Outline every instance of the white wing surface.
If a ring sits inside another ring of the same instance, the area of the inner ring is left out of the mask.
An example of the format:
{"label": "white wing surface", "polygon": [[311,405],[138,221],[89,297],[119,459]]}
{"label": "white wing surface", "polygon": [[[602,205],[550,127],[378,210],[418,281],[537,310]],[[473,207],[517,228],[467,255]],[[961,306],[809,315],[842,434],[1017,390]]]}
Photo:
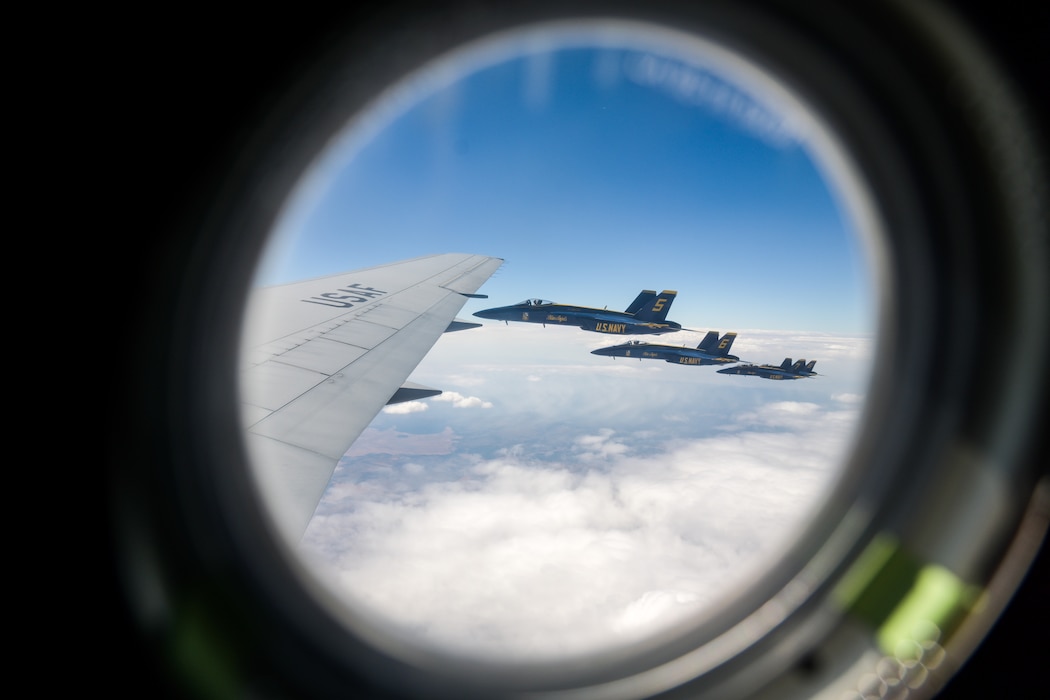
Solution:
{"label": "white wing surface", "polygon": [[418,258],[255,291],[250,299],[242,345],[241,399],[248,451],[261,495],[282,534],[295,543],[301,538],[341,457],[382,408],[405,386],[404,393],[419,395],[419,387],[405,381],[444,331],[449,330],[462,306],[504,261],[498,258],[463,254],[445,254]]}

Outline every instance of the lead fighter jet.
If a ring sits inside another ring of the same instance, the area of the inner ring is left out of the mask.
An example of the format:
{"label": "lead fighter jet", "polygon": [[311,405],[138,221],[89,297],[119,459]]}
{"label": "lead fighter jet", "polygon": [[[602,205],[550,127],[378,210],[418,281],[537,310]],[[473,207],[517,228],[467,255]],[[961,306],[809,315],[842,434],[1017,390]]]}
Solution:
{"label": "lead fighter jet", "polygon": [[661,334],[679,331],[683,328],[678,323],[666,320],[667,314],[676,295],[677,291],[665,290],[659,294],[651,290],[643,290],[624,312],[590,307],[562,304],[540,299],[529,299],[513,305],[488,309],[473,313],[478,318],[532,323],[575,326],[587,331],[611,334],[631,335],[636,334]]}
{"label": "lead fighter jet", "polygon": [[779,367],[772,365],[757,365],[751,364],[739,365],[718,370],[722,374],[736,374],[756,376],[773,380],[792,380],[814,376],[818,375],[813,369],[817,360],[810,361],[808,365],[804,359],[799,360],[793,364],[791,358],[786,358]]}
{"label": "lead fighter jet", "polygon": [[592,350],[592,354],[607,356],[663,360],[670,363],[689,365],[718,365],[739,362],[739,357],[728,354],[737,334],[734,332],[726,333],[720,340],[717,331],[709,331],[699,345],[695,348],[632,341],[619,345]]}

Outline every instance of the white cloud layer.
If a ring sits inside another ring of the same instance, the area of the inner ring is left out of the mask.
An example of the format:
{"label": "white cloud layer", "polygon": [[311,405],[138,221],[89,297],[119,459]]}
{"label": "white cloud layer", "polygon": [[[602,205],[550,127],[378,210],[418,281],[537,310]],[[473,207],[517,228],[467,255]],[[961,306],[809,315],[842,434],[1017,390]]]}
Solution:
{"label": "white cloud layer", "polygon": [[812,512],[832,482],[856,420],[856,408],[777,400],[725,418],[721,434],[702,439],[672,441],[657,454],[633,449],[620,433],[608,428],[575,436],[563,460],[540,458],[534,445],[509,446],[488,460],[468,453],[452,453],[459,466],[453,478],[433,480],[407,490],[403,480],[427,471],[417,462],[391,463],[388,481],[360,481],[352,460],[345,463],[303,541],[309,557],[323,562],[324,577],[352,604],[367,609],[418,642],[449,650],[503,659],[561,658],[639,639],[704,611],[748,580],[785,543]]}
{"label": "white cloud layer", "polygon": [[[818,360],[819,377],[789,382],[717,374],[714,367],[681,367],[662,362],[619,360],[592,355],[588,351],[623,340],[572,329],[495,324],[442,338],[412,376],[416,381],[445,390],[439,397],[393,406],[382,412],[343,458],[303,540],[303,553],[340,598],[420,644],[500,660],[563,658],[641,639],[713,609],[760,572],[805,523],[833,483],[864,409],[873,343],[871,337],[742,330],[732,351],[748,361],[779,363],[785,356]],[[684,333],[657,341],[694,346],[700,340]]]}
{"label": "white cloud layer", "polygon": [[493,404],[480,398],[472,396],[466,396],[454,391],[446,391],[439,395],[432,397],[432,401],[449,402],[456,408],[474,408],[478,407],[487,409],[492,408]]}
{"label": "white cloud layer", "polygon": [[421,401],[408,401],[385,406],[382,410],[385,413],[399,415],[422,412],[428,410],[428,405]]}

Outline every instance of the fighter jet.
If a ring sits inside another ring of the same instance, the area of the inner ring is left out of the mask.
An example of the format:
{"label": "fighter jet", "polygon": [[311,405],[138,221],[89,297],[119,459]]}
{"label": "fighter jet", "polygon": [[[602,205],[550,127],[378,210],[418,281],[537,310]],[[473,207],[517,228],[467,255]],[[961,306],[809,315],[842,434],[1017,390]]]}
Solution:
{"label": "fighter jet", "polygon": [[634,334],[663,334],[682,330],[681,324],[665,319],[677,291],[665,290],[659,294],[651,290],[643,290],[626,310],[621,312],[582,306],[567,305],[540,299],[529,299],[510,306],[494,308],[475,312],[473,316],[488,319],[557,325],[575,326],[587,331],[611,334],[629,335]]}
{"label": "fighter jet", "polygon": [[792,364],[791,358],[786,358],[780,366],[747,364],[732,366],[717,371],[722,374],[736,374],[756,376],[774,380],[791,380],[804,378],[818,375],[813,369],[816,361],[811,361],[807,364],[805,360],[801,359]]}
{"label": "fighter jet", "polygon": [[619,345],[592,350],[592,354],[616,357],[663,360],[670,363],[686,365],[718,365],[739,362],[739,357],[728,353],[737,334],[733,332],[726,333],[720,340],[717,331],[709,331],[699,345],[695,348],[632,341]]}

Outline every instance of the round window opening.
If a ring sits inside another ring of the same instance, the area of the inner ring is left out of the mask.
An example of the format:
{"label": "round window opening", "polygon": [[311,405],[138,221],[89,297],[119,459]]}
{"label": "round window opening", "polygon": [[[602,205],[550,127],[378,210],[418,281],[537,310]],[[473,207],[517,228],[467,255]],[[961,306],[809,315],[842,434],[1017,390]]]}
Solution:
{"label": "round window opening", "polygon": [[[286,204],[260,267],[243,343],[242,394],[249,449],[265,505],[313,578],[359,620],[367,620],[391,638],[439,653],[503,663],[563,660],[627,646],[692,625],[763,574],[819,510],[842,473],[863,414],[878,337],[877,244],[862,188],[844,153],[811,110],[769,72],[715,42],[665,29],[623,22],[545,24],[476,42],[421,68],[356,115],[322,153]],[[305,470],[321,488],[285,476]]]}

